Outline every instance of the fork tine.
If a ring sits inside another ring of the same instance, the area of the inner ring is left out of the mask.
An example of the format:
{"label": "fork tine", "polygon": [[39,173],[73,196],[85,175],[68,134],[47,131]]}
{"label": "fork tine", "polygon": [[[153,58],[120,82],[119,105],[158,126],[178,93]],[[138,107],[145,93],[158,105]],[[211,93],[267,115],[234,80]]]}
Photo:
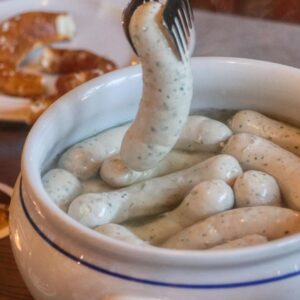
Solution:
{"label": "fork tine", "polygon": [[188,0],[168,0],[166,4],[164,15],[167,18],[173,16],[176,11],[179,10],[182,12],[185,17],[185,21],[188,23],[190,29],[192,29],[193,25],[193,12],[191,8],[190,1]]}
{"label": "fork tine", "polygon": [[186,44],[185,40],[183,40],[184,33],[182,32],[182,28],[179,22],[179,20],[177,17],[174,21],[172,28],[172,36],[175,43],[177,49],[182,60],[184,59],[187,48],[186,49]]}
{"label": "fork tine", "polygon": [[190,37],[190,28],[187,20],[188,18],[184,7],[182,7],[182,8],[178,10],[178,16],[180,19],[182,23],[184,31],[185,31],[186,37],[185,35],[186,43],[187,41],[188,43],[186,35],[187,36]]}
{"label": "fork tine", "polygon": [[167,28],[170,34],[173,43],[179,57],[183,60],[186,56],[189,40],[193,26],[193,13],[190,4],[190,0],[132,0],[128,5],[123,12],[123,27],[127,38],[136,54],[138,54],[134,46],[130,36],[129,27],[131,18],[133,14],[137,7],[147,2],[162,2],[165,6],[163,14],[164,24]]}
{"label": "fork tine", "polygon": [[187,51],[187,45],[189,40],[188,37],[190,37],[190,30],[192,29],[193,23],[191,18],[189,2],[188,0],[169,0],[166,4],[165,10],[163,15],[165,23],[170,33],[171,33],[172,39],[175,45],[179,55],[183,61],[185,55],[185,51]]}
{"label": "fork tine", "polygon": [[182,9],[178,9],[176,14],[177,20],[179,24],[183,34],[182,38],[184,39],[186,44],[188,44],[188,38],[190,35],[190,31],[187,22],[186,17],[183,10]]}
{"label": "fork tine", "polygon": [[187,20],[189,24],[189,28],[192,29],[193,27],[193,19],[194,21],[193,11],[191,7],[190,2],[189,0],[182,0],[182,4],[185,6],[185,10],[187,15]]}

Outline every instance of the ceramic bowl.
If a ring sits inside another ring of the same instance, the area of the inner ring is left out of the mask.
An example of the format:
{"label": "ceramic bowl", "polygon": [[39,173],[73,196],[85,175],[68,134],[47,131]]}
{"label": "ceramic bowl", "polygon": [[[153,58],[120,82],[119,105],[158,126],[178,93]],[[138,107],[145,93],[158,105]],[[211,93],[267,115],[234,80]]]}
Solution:
{"label": "ceramic bowl", "polygon": [[[92,300],[109,299],[139,299],[210,300],[265,299],[280,300],[284,299],[295,300],[300,299],[300,235],[296,235],[262,245],[238,250],[224,251],[181,251],[156,248],[152,249],[129,245],[101,235],[83,226],[70,218],[52,203],[42,186],[41,175],[50,166],[60,153],[74,143],[108,128],[133,119],[137,109],[142,90],[141,69],[137,66],[114,72],[89,82],[64,96],[47,111],[34,125],[27,139],[23,152],[21,173],[15,188],[10,210],[11,243],[18,267],[28,287],[35,299],[41,300],[60,299],[88,299]],[[299,120],[300,106],[300,70],[290,67],[259,61],[230,58],[194,58],[192,62],[194,82],[193,112],[203,108],[236,109],[254,109],[280,118],[296,124]]]}

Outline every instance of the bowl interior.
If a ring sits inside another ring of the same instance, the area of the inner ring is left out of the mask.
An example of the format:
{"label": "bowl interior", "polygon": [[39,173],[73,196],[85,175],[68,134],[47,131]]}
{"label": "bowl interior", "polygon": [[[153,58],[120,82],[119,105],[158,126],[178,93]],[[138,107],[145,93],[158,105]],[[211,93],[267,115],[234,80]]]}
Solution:
{"label": "bowl interior", "polygon": [[[26,145],[33,151],[31,157],[35,156],[33,168],[37,171],[43,170],[55,159],[58,154],[71,145],[85,138],[112,127],[120,125],[133,119],[137,110],[142,91],[141,73],[139,67],[130,67],[91,81],[65,96],[48,110],[33,128]],[[195,58],[192,63],[194,78],[194,92],[191,110],[193,112],[210,108],[236,110],[245,109],[253,109],[295,124],[300,122],[299,117],[300,103],[299,99],[300,91],[299,79],[300,71],[293,68],[271,63],[250,60],[225,58]],[[24,156],[31,155],[26,150]]]}
{"label": "bowl interior", "polygon": [[[40,175],[49,167],[61,152],[71,145],[85,138],[104,130],[124,123],[134,118],[142,92],[141,68],[136,66],[117,71],[91,81],[64,96],[47,111],[34,125],[27,139],[23,154],[22,165],[22,172],[31,193],[44,213],[49,215],[49,219],[55,218],[57,224],[63,224],[73,230],[80,230],[85,234],[90,235],[89,231],[69,218],[51,203],[42,186]],[[191,111],[211,108],[236,110],[243,109],[253,109],[276,117],[294,124],[299,123],[300,100],[300,70],[290,67],[270,63],[251,60],[228,58],[193,58],[192,65],[194,80],[194,93]]]}

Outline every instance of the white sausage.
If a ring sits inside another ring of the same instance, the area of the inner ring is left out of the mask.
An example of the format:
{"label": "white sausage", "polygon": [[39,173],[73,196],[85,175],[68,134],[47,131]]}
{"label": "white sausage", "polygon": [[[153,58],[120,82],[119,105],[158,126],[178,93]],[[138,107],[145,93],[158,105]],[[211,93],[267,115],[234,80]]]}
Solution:
{"label": "white sausage", "polygon": [[95,136],[87,139],[73,146],[66,151],[60,158],[58,163],[59,167],[67,170],[73,174],[78,178],[82,180],[85,180],[97,175],[97,174],[102,162],[107,158],[112,155],[119,152],[121,145],[122,140],[129,125],[125,125],[117,128],[110,129]]}
{"label": "white sausage", "polygon": [[85,181],[82,181],[81,184],[82,187],[81,194],[91,193],[95,193],[106,192],[114,190],[114,188],[110,186],[105,182],[98,177],[96,178],[92,178]]}
{"label": "white sausage", "polygon": [[[61,157],[58,163],[59,167],[67,170],[83,181],[95,176],[104,160],[119,152],[122,140],[129,126],[130,125],[124,125],[106,131],[78,143],[67,150]],[[208,149],[215,150],[217,146],[218,141],[223,141],[227,135],[227,130],[225,125],[217,121],[209,119],[211,121],[202,123],[200,122],[205,117],[199,116],[190,116],[187,121],[183,130],[175,147],[192,151],[200,151],[201,149]],[[210,131],[214,131],[214,141],[217,145],[204,145],[209,141],[206,134]],[[198,131],[191,131],[192,125],[198,126]],[[203,137],[199,136],[202,132]],[[220,127],[218,131],[216,129]]]}
{"label": "white sausage", "polygon": [[100,172],[100,177],[110,185],[116,187],[122,187],[130,185],[137,182],[144,181],[144,180],[169,174],[190,167],[211,157],[213,154],[197,152],[199,153],[190,153],[178,151],[171,151],[157,166],[152,169],[140,172],[132,170],[126,167],[119,155],[114,155],[113,157],[109,158],[103,162]]}
{"label": "white sausage", "polygon": [[164,6],[157,2],[149,2],[138,7],[135,11],[131,19],[130,26],[130,34],[134,45],[137,50],[142,66],[143,74],[143,94],[138,113],[134,122],[126,134],[121,147],[121,158],[129,168],[139,171],[143,171],[155,167],[170,151],[175,144],[180,134],[187,119],[190,107],[192,96],[192,76],[188,52],[183,62],[179,59],[170,44],[170,37],[163,26],[163,21],[162,14],[164,10]]}
{"label": "white sausage", "polygon": [[139,238],[135,235],[129,230],[125,227],[121,225],[110,223],[96,227],[94,230],[104,235],[112,238],[117,240],[124,241],[124,242],[136,245],[144,245],[144,246],[148,245],[147,243]]}
{"label": "white sausage", "polygon": [[234,184],[234,190],[236,202],[236,207],[240,207],[259,206],[264,205],[281,206],[281,199],[280,190],[275,178],[263,172],[251,170],[246,172],[242,175],[237,178]]}
{"label": "white sausage", "polygon": [[294,154],[278,146],[270,141],[254,135],[243,133],[235,135],[229,139],[223,150],[223,152],[234,156],[241,164],[243,168],[247,170],[251,169],[263,171],[273,176],[277,180],[283,197],[289,207],[300,211],[300,190],[299,186],[300,178],[300,158]]}
{"label": "white sausage", "polygon": [[231,130],[224,124],[218,121],[202,116],[189,116],[184,128],[174,148],[189,151],[217,152],[221,150],[220,144],[228,139],[232,134]]}
{"label": "white sausage", "polygon": [[247,236],[227,242],[223,244],[213,247],[207,250],[228,250],[232,249],[241,248],[258,245],[263,244],[268,242],[267,238],[263,236],[259,235],[247,235]]}
{"label": "white sausage", "polygon": [[118,190],[112,192],[96,194],[85,194],[78,197],[71,203],[68,213],[72,217],[84,225],[91,227],[107,223],[120,223],[124,221],[139,217],[153,215],[167,211],[174,208],[194,186],[203,181],[214,179],[221,179],[232,185],[236,177],[243,173],[237,161],[232,156],[224,155],[218,155],[187,169],[161,177],[153,179]]}
{"label": "white sausage", "polygon": [[234,196],[231,187],[221,180],[212,180],[208,181],[204,181],[195,186],[189,194],[185,198],[177,208],[170,212],[168,212],[151,222],[141,226],[133,226],[129,228],[138,236],[144,240],[148,241],[152,244],[156,245],[160,244],[176,233],[197,222],[210,216],[232,208],[234,204]]}
{"label": "white sausage", "polygon": [[300,156],[300,129],[272,119],[265,116],[255,111],[245,110],[246,111],[241,111],[236,114],[228,124],[235,133],[248,133],[257,135],[264,138],[269,139],[283,148],[299,156]]}
{"label": "white sausage", "polygon": [[167,248],[184,249],[205,249],[213,247],[232,240],[241,238],[247,235],[251,235],[256,234],[264,236],[269,240],[274,240],[300,231],[300,216],[298,212],[286,208],[267,206],[258,206],[256,207],[250,207],[233,209],[210,217],[187,228],[175,235],[165,242],[162,246]]}
{"label": "white sausage", "polygon": [[81,190],[81,184],[79,180],[73,175],[67,171],[62,169],[53,169],[47,172],[42,178],[43,185],[47,193],[54,203],[62,209],[66,210],[68,205],[74,198],[80,194]]}

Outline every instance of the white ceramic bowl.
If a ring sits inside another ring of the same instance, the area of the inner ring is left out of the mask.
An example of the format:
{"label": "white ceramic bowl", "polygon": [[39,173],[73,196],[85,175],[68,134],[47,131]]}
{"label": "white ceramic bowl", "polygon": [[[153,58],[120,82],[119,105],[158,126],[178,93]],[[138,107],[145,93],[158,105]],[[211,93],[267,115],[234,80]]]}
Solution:
{"label": "white ceramic bowl", "polygon": [[[100,235],[74,221],[52,203],[42,187],[41,174],[62,151],[74,143],[98,132],[134,118],[142,88],[140,67],[131,67],[104,76],[88,83],[66,95],[46,112],[33,127],[27,139],[23,154],[21,179],[17,182],[10,210],[11,242],[18,266],[25,281],[35,299],[81,299],[98,300],[115,296],[119,299],[129,299],[124,296],[136,296],[138,300],[150,297],[155,299],[200,300],[231,299],[300,300],[300,234],[263,245],[240,250],[200,252],[152,249],[128,245]],[[195,58],[192,62],[194,77],[194,97],[192,109],[207,108],[254,109],[297,123],[300,111],[300,70],[285,66],[259,61],[228,58]]]}

